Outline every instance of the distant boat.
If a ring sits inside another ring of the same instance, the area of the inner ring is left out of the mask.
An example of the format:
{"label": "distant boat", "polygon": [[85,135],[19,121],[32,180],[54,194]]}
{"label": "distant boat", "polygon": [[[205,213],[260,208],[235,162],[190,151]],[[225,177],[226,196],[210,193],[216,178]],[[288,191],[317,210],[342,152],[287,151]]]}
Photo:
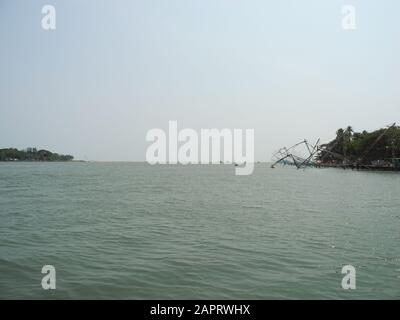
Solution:
{"label": "distant boat", "polygon": [[[235,163],[234,164],[235,167],[239,166],[239,164]],[[242,164],[241,165],[245,166],[246,165],[246,161]]]}

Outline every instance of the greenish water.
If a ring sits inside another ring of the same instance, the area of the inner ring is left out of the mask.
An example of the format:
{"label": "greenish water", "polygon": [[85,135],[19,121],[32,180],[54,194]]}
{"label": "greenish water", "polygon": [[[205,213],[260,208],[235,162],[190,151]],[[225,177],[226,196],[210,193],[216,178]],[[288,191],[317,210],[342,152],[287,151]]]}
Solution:
{"label": "greenish water", "polygon": [[[345,298],[400,298],[400,175],[395,173],[356,172],[333,169],[316,169],[298,170],[286,167],[269,168],[268,164],[257,164],[252,176],[235,176],[233,165],[153,166],[142,163],[1,163],[0,168],[0,298],[85,298],[190,299]],[[58,289],[45,291],[41,288],[42,265],[55,265]],[[349,263],[357,269],[356,290],[343,290],[341,268]]]}

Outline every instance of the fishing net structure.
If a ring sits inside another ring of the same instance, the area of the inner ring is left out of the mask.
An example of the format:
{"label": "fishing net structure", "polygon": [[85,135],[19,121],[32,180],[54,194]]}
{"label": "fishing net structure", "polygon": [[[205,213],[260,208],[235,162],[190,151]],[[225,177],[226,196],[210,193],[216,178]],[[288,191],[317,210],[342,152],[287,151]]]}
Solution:
{"label": "fishing net structure", "polygon": [[[275,152],[272,157],[272,163],[271,167],[274,168],[276,164],[291,165],[295,166],[299,169],[309,166],[329,166],[358,168],[363,167],[365,168],[370,167],[381,168],[379,162],[386,160],[380,160],[374,161],[379,164],[372,163],[372,165],[368,165],[368,156],[371,152],[390,131],[390,130],[396,126],[396,122],[386,128],[375,131],[370,134],[376,134],[367,143],[363,150],[357,155],[352,155],[347,152],[346,142],[351,141],[352,136],[346,140],[342,129],[342,136],[337,131],[337,137],[329,143],[320,145],[318,140],[314,145],[305,140],[301,141],[294,145],[288,148],[284,147]],[[386,141],[386,145],[380,146],[386,148],[378,152],[378,156],[381,158],[390,147]],[[392,167],[396,162],[395,151],[392,152]],[[391,147],[394,150],[395,143],[392,137]]]}
{"label": "fishing net structure", "polygon": [[314,164],[316,153],[317,155],[319,139],[314,145],[310,143],[306,140],[304,140],[288,148],[285,147],[280,149],[274,153],[271,160],[274,163],[270,166],[273,167],[279,163],[285,165],[291,165],[295,166],[299,169],[303,167],[306,167]]}

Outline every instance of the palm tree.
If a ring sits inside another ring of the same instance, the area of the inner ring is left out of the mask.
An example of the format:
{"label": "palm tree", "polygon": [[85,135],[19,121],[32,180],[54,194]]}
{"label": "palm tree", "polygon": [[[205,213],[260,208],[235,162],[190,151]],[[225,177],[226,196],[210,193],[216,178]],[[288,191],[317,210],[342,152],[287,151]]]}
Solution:
{"label": "palm tree", "polygon": [[344,154],[345,150],[345,130],[340,128],[340,129],[337,130],[336,135],[336,146],[338,147],[334,148],[338,151],[335,151],[341,154]]}
{"label": "palm tree", "polygon": [[350,140],[352,136],[354,132],[354,131],[352,127],[353,126],[348,126],[345,131],[346,136],[350,138]]}
{"label": "palm tree", "polygon": [[348,127],[344,130],[343,139],[344,140],[343,147],[343,154],[346,158],[347,154],[348,148],[353,136],[353,134],[354,132],[352,127],[350,126],[346,126]]}

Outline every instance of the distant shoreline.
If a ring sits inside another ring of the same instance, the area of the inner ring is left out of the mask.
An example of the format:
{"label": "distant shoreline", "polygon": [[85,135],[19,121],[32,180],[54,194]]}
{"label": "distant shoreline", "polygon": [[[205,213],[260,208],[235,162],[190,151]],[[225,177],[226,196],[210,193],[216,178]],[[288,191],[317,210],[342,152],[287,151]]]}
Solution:
{"label": "distant shoreline", "polygon": [[84,163],[89,162],[91,161],[79,160],[0,160],[0,163]]}
{"label": "distant shoreline", "polygon": [[71,155],[65,155],[51,152],[43,149],[39,150],[35,148],[28,148],[24,150],[19,150],[15,148],[7,148],[5,149],[0,149],[0,162],[60,162],[66,162],[73,161],[74,157]]}

